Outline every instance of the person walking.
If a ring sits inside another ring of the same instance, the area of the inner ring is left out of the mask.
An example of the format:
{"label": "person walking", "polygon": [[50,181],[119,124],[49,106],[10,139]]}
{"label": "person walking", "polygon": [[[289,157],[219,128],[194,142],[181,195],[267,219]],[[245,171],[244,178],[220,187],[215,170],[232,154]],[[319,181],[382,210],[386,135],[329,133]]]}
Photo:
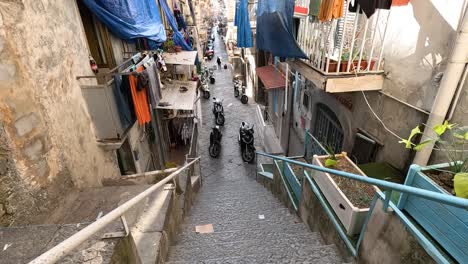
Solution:
{"label": "person walking", "polygon": [[218,55],[217,60],[218,69],[221,69],[221,60],[219,56]]}

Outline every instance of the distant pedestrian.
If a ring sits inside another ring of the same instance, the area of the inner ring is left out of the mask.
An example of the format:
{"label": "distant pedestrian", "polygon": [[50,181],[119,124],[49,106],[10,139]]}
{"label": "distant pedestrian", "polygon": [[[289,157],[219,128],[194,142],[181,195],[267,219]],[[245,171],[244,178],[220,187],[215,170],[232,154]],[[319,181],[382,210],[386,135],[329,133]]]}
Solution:
{"label": "distant pedestrian", "polygon": [[218,69],[221,69],[221,60],[219,56],[218,55],[217,60]]}

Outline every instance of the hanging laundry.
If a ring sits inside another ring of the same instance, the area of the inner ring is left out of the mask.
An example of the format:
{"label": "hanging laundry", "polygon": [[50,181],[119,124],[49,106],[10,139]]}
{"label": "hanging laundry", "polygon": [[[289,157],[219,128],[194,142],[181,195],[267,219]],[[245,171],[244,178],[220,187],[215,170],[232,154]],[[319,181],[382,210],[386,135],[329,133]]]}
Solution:
{"label": "hanging laundry", "polygon": [[350,2],[349,7],[349,11],[352,12],[357,12],[358,5],[360,8],[360,13],[364,12],[367,18],[369,18],[375,13],[376,9],[390,9],[390,8],[392,4],[392,0],[355,0],[353,5],[352,1]]}
{"label": "hanging laundry", "polygon": [[156,65],[156,63],[152,63],[152,64],[148,66],[146,70],[148,74],[149,78],[149,96],[152,107],[156,107],[159,102],[161,98],[160,84],[159,81]]}
{"label": "hanging laundry", "polygon": [[187,26],[185,20],[184,21],[183,14],[179,11],[181,10],[174,10],[174,15],[176,19],[178,26],[179,30],[183,30],[182,29],[186,32],[187,30]]}
{"label": "hanging laundry", "polygon": [[320,6],[320,10],[318,16],[319,20],[322,21],[330,21],[330,20],[339,18],[343,17],[344,11],[344,6],[345,0],[322,0]]}
{"label": "hanging laundry", "polygon": [[168,5],[166,0],[159,0],[160,5],[162,9],[169,24],[173,31],[173,35],[172,37],[175,44],[182,47],[183,50],[186,50],[191,51],[192,49],[185,40],[181,32],[178,30],[177,23],[173,15],[169,6]]}
{"label": "hanging laundry", "polygon": [[410,0],[392,0],[392,6],[405,6],[409,4]]}
{"label": "hanging laundry", "polygon": [[[128,76],[129,83],[134,105],[136,116],[138,120],[139,125],[145,124],[151,121],[151,117],[149,109],[149,106],[147,98],[147,87],[144,87],[141,91],[137,90],[138,82],[138,76],[133,74]],[[138,74],[144,70],[144,69],[142,66],[137,69]]]}
{"label": "hanging laundry", "polygon": [[310,0],[309,9],[309,13],[312,17],[313,16],[317,17],[320,11],[320,7],[322,0]]}
{"label": "hanging laundry", "polygon": [[132,124],[133,124],[136,118],[134,112],[133,103],[128,80],[128,76],[124,76],[114,75],[114,88],[113,86],[114,93],[114,98],[115,98],[119,114],[119,116],[123,129],[125,130]]}

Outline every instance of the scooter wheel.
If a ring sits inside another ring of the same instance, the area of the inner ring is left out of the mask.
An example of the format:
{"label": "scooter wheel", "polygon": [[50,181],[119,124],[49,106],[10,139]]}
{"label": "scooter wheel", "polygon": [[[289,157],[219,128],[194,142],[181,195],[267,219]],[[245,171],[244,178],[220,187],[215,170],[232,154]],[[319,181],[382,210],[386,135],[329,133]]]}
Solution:
{"label": "scooter wheel", "polygon": [[247,147],[246,148],[242,153],[242,158],[244,162],[252,163],[255,157],[255,153],[252,148]]}
{"label": "scooter wheel", "polygon": [[247,104],[248,102],[248,97],[245,95],[244,94],[241,98],[241,102],[244,104]]}
{"label": "scooter wheel", "polygon": [[234,92],[234,96],[237,97],[239,96],[239,90],[236,90],[235,88]]}
{"label": "scooter wheel", "polygon": [[210,78],[210,82],[211,84],[215,84],[215,78],[211,77],[213,78]]}
{"label": "scooter wheel", "polygon": [[210,92],[209,91],[205,91],[203,92],[203,96],[205,99],[209,99],[210,97]]}
{"label": "scooter wheel", "polygon": [[224,115],[219,114],[216,119],[216,121],[215,119],[216,124],[221,126],[224,125],[225,121],[225,119]]}
{"label": "scooter wheel", "polygon": [[218,141],[214,143],[209,146],[209,153],[212,158],[217,158],[219,155],[221,150],[221,146]]}

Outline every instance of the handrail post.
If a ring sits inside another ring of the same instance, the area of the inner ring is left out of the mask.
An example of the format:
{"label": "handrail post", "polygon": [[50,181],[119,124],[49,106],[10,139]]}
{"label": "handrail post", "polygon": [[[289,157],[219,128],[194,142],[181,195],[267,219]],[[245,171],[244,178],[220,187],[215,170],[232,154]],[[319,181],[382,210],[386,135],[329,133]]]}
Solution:
{"label": "handrail post", "polygon": [[388,213],[388,209],[392,194],[392,190],[390,188],[389,190],[385,190],[384,192],[385,196],[384,205],[383,203],[383,208],[384,212]]}

